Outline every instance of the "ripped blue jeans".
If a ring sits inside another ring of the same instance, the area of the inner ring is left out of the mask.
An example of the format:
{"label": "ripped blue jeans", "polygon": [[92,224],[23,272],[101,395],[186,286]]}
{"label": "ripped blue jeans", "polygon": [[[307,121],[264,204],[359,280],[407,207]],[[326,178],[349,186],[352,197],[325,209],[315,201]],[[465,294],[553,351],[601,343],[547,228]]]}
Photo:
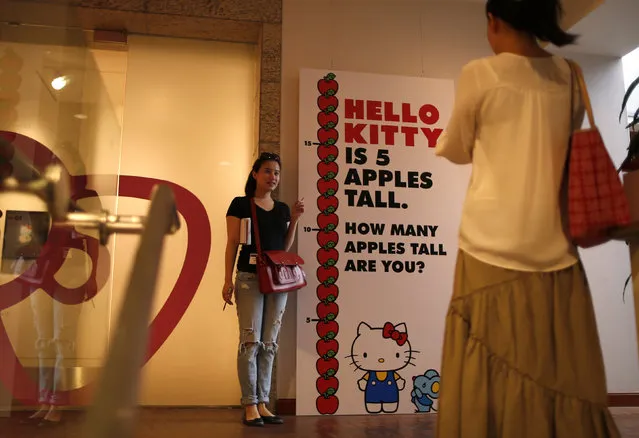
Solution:
{"label": "ripped blue jeans", "polygon": [[241,401],[243,406],[269,402],[269,398],[273,365],[278,347],[277,343],[283,315],[285,311],[288,293],[282,293],[265,295],[260,293],[256,274],[244,272],[237,272],[235,284],[235,297],[239,323],[239,345],[237,362],[238,372],[242,396]]}

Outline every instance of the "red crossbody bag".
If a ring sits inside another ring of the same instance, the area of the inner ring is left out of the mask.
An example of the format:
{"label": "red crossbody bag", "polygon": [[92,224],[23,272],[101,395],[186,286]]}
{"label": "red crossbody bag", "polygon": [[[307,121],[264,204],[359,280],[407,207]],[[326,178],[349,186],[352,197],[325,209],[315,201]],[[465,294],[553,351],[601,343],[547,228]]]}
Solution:
{"label": "red crossbody bag", "polygon": [[301,266],[305,261],[297,254],[280,250],[276,250],[262,251],[260,241],[255,200],[251,198],[251,205],[253,228],[257,253],[257,273],[260,293],[267,294],[289,292],[303,288],[307,284],[305,273]]}

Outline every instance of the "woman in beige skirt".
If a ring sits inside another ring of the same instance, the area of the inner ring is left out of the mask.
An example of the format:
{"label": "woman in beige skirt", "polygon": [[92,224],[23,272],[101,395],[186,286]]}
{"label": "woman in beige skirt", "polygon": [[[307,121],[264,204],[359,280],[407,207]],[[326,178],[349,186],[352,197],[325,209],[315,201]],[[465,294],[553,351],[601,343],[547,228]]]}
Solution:
{"label": "woman in beige skirt", "polygon": [[442,438],[559,438],[620,437],[608,409],[605,372],[590,292],[578,254],[564,232],[560,195],[572,122],[580,126],[584,115],[583,104],[571,88],[571,71],[568,62],[543,50],[537,41],[546,41],[560,47],[574,42],[576,37],[561,30],[558,24],[561,12],[560,0],[489,0],[487,4],[488,39],[496,56],[473,61],[464,67],[458,82],[454,112],[435,152],[456,164],[472,164],[472,174],[462,214],[454,290],[447,317],[442,362],[442,380],[437,437]]}

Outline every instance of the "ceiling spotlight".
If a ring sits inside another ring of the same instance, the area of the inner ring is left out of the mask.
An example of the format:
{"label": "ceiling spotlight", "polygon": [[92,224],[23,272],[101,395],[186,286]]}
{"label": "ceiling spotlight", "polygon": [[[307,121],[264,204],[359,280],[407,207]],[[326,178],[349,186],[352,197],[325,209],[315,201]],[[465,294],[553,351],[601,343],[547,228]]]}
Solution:
{"label": "ceiling spotlight", "polygon": [[68,83],[68,78],[65,76],[58,76],[51,81],[51,85],[54,90],[58,91],[63,89]]}
{"label": "ceiling spotlight", "polygon": [[83,114],[78,113],[80,114],[75,114],[74,117],[81,120],[85,120],[89,117],[87,115]]}

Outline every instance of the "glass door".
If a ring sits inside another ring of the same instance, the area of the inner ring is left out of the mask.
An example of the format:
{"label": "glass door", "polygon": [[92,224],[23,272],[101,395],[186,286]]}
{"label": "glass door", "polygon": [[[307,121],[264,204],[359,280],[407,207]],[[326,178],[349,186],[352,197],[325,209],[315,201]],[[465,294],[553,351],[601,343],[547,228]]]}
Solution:
{"label": "glass door", "polygon": [[[112,294],[113,238],[105,245],[100,245],[98,232],[89,229],[60,227],[53,224],[45,203],[38,197],[29,194],[2,192],[0,199],[0,416],[20,410],[35,410],[33,422],[57,419],[66,408],[88,404],[107,349],[110,329]],[[0,23],[0,144],[2,177],[11,176],[24,182],[40,177],[50,164],[59,164],[70,179],[73,210],[91,212],[116,211],[127,53],[123,48],[105,49],[92,44],[93,33],[77,29],[31,25],[27,22],[20,25]]]}

